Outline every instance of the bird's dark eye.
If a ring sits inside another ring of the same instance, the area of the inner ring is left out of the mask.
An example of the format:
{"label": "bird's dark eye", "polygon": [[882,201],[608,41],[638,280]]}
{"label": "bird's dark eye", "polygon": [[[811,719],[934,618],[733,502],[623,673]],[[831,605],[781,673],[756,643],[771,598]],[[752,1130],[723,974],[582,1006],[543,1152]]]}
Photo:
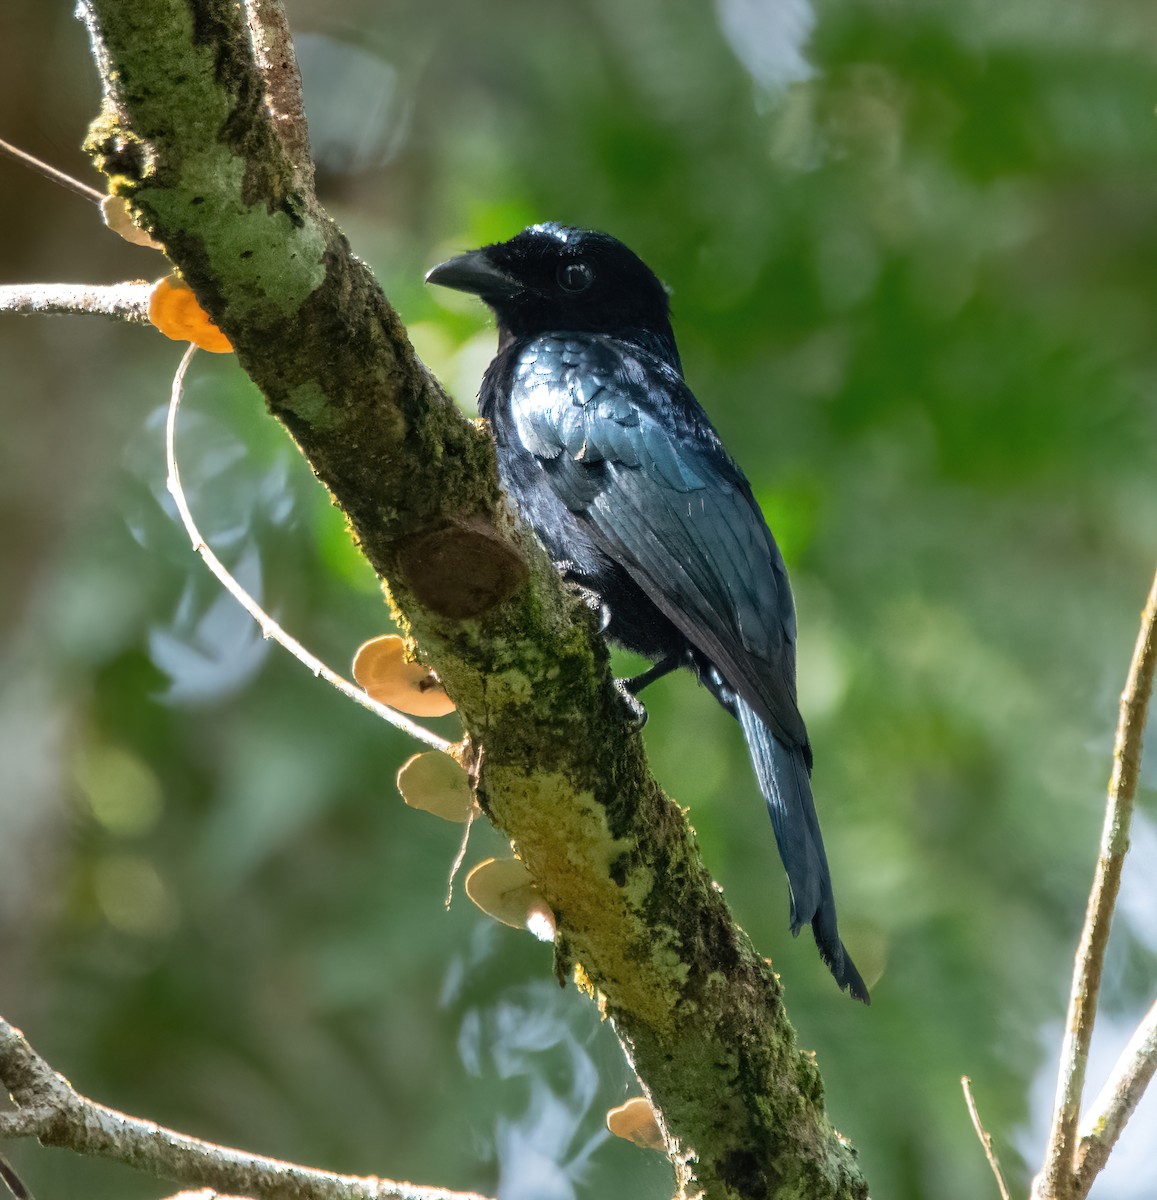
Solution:
{"label": "bird's dark eye", "polygon": [[566,291],[573,293],[583,291],[593,283],[594,273],[592,269],[587,263],[579,261],[564,263],[558,268],[557,275],[558,284]]}

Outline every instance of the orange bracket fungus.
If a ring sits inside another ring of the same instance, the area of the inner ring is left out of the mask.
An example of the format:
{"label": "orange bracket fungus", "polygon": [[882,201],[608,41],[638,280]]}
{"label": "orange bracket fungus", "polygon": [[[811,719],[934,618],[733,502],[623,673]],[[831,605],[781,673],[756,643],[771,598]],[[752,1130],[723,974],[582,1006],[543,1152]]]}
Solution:
{"label": "orange bracket fungus", "polygon": [[149,296],[148,316],[150,322],[166,336],[177,341],[191,342],[201,349],[216,353],[231,353],[231,343],[202,308],[187,283],[175,274],[170,274],[155,283]]}
{"label": "orange bracket fungus", "polygon": [[107,228],[132,244],[163,251],[164,246],[151,237],[148,233],[134,222],[128,203],[122,196],[108,195],[101,200],[100,209],[103,221]]}
{"label": "orange bracket fungus", "polygon": [[358,649],[353,662],[354,679],[374,700],[413,716],[430,717],[445,716],[454,711],[455,706],[430,668],[418,663],[405,661],[406,645],[404,639],[396,635],[386,635],[366,642]]}
{"label": "orange bracket fungus", "polygon": [[450,755],[437,751],[415,754],[398,771],[397,785],[404,801],[410,807],[428,812],[448,821],[465,822],[475,804],[466,772]]}
{"label": "orange bracket fungus", "polygon": [[665,1150],[664,1140],[650,1104],[643,1096],[629,1098],[624,1104],[608,1111],[606,1119],[607,1128],[613,1134],[643,1148],[659,1150]]}
{"label": "orange bracket fungus", "polygon": [[491,859],[481,862],[468,874],[465,884],[467,895],[476,906],[493,918],[513,928],[528,929],[542,941],[553,940],[555,925],[553,913],[540,895],[531,875],[523,863],[517,859]]}

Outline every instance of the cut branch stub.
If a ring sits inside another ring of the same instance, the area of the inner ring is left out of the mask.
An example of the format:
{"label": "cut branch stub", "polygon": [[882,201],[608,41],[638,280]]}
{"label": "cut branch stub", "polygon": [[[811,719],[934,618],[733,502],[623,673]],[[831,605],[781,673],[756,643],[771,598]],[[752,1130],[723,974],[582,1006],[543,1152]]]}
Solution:
{"label": "cut branch stub", "polygon": [[419,602],[440,615],[455,620],[474,618],[511,596],[526,584],[528,577],[527,564],[520,553],[484,519],[464,520],[412,539],[401,551],[400,564],[403,581]]}

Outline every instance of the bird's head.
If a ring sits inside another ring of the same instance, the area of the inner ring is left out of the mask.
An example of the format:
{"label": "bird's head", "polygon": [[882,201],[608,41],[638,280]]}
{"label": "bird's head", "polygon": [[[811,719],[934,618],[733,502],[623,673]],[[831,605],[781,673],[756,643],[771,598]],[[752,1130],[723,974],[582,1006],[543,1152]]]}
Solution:
{"label": "bird's head", "polygon": [[496,313],[501,340],[558,332],[595,332],[640,341],[679,364],[670,324],[668,294],[659,279],[631,250],[610,235],[550,223],[531,226],[509,240],[463,254],[432,268],[425,281],[477,295]]}

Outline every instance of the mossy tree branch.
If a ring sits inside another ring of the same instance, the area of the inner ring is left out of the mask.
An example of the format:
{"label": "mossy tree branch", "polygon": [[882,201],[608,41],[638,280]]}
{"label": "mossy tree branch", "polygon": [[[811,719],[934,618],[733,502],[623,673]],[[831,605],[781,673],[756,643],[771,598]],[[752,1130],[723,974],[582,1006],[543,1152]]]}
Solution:
{"label": "mossy tree branch", "polygon": [[816,1064],[797,1049],[776,978],[734,923],[703,867],[682,812],[659,791],[610,681],[607,656],[589,613],[566,592],[541,548],[504,506],[488,433],[462,417],[416,356],[386,296],[315,200],[284,17],[274,0],[242,6],[223,0],[82,0],[106,94],[88,143],[97,164],[173,259],[338,504],[364,553],[388,587],[392,604],[456,702],[475,751],[474,776],[480,803],[517,849],[557,917],[556,953],[560,977],[581,962],[659,1114],[683,1187],[720,1200],[867,1196],[853,1152],[827,1122]]}

